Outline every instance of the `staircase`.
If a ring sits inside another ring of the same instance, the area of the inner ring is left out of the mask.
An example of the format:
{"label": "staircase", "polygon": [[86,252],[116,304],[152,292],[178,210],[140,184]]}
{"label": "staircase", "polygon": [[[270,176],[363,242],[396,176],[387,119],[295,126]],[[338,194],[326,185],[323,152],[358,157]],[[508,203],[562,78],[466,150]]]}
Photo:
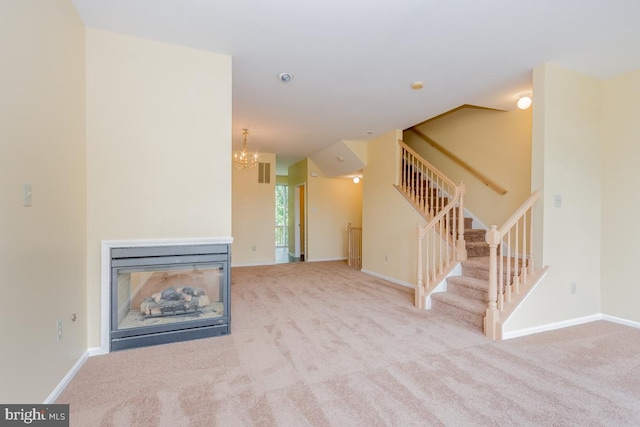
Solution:
{"label": "staircase", "polygon": [[[493,226],[488,230],[472,228],[473,219],[464,217],[464,196],[466,189],[463,183],[456,184],[421,157],[403,142],[399,140],[400,153],[398,167],[399,183],[395,187],[427,222],[418,224],[417,235],[417,265],[415,295],[415,306],[421,308],[429,308],[456,318],[482,330],[487,337],[502,340],[504,323],[523,298],[543,279],[548,267],[534,269],[533,256],[533,207],[541,195],[537,190],[521,205],[501,227]],[[463,275],[450,276],[459,263]],[[446,280],[447,289],[443,293],[440,284]]]}
{"label": "staircase", "polygon": [[481,329],[483,328],[485,314],[488,302],[489,274],[489,246],[486,242],[486,230],[472,228],[472,218],[464,217],[465,230],[464,234],[467,253],[467,260],[461,261],[462,275],[447,278],[447,292],[431,293],[431,309],[461,320]]}

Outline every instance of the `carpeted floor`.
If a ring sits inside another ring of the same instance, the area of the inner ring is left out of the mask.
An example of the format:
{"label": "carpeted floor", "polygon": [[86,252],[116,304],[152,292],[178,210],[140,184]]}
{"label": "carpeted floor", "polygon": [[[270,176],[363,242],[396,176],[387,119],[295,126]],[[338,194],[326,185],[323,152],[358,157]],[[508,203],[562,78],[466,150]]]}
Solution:
{"label": "carpeted floor", "polygon": [[489,341],[478,330],[450,318],[412,307],[413,295],[386,285],[383,281],[347,268],[343,262],[328,262],[237,268],[232,269],[232,335],[118,352],[90,358],[55,403],[69,403],[72,427],[104,426],[470,426],[483,425],[512,426],[640,426],[640,330],[602,321],[502,342]]}

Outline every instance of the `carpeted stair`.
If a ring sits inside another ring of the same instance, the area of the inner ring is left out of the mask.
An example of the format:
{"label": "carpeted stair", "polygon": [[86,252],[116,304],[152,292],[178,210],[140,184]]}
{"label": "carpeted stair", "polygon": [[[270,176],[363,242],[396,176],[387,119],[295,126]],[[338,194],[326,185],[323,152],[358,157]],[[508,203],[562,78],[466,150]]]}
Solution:
{"label": "carpeted stair", "polygon": [[440,292],[431,294],[431,309],[451,316],[482,329],[484,321],[483,321],[488,301],[489,257],[468,257],[468,260],[462,262],[462,275],[447,278],[447,292]]}
{"label": "carpeted stair", "polygon": [[431,309],[449,315],[481,329],[483,328],[488,299],[489,258],[489,247],[485,240],[486,230],[472,228],[472,218],[464,217],[465,228],[464,235],[467,254],[467,261],[462,261],[462,275],[448,278],[447,283],[447,291],[431,294]]}
{"label": "carpeted stair", "polygon": [[[478,328],[483,329],[484,319],[488,301],[489,247],[485,240],[486,230],[472,228],[472,218],[464,217],[464,235],[467,254],[467,260],[462,262],[462,275],[447,279],[447,292],[440,292],[431,294],[431,309],[453,317],[463,321]],[[412,188],[421,188],[414,196],[426,195],[427,203],[432,203],[436,206],[445,206],[448,202],[448,198],[439,196],[439,191],[416,174],[413,177]],[[454,231],[457,227],[451,222],[450,229]]]}

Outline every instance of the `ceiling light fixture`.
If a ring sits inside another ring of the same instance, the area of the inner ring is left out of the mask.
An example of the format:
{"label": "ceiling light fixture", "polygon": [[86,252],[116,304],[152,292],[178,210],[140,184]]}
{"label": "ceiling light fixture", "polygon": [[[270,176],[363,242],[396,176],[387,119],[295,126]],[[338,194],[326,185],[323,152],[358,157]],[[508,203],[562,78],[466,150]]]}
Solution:
{"label": "ceiling light fixture", "polygon": [[525,110],[529,108],[532,104],[532,99],[530,95],[526,94],[527,95],[520,95],[520,96],[517,102],[517,107],[522,110]]}
{"label": "ceiling light fixture", "polygon": [[356,185],[357,184],[360,182],[360,177],[356,176],[354,178],[353,176],[353,181]]}
{"label": "ceiling light fixture", "polygon": [[413,83],[412,82],[411,88],[414,90],[419,90],[423,88],[424,87],[423,82],[417,81]]}
{"label": "ceiling light fixture", "polygon": [[255,168],[258,163],[258,153],[249,153],[247,146],[247,136],[249,133],[248,129],[244,128],[242,132],[243,138],[242,151],[234,153],[234,163],[238,169],[251,169]]}
{"label": "ceiling light fixture", "polygon": [[284,83],[288,83],[289,82],[293,79],[293,75],[292,74],[287,72],[283,72],[278,75],[279,80]]}

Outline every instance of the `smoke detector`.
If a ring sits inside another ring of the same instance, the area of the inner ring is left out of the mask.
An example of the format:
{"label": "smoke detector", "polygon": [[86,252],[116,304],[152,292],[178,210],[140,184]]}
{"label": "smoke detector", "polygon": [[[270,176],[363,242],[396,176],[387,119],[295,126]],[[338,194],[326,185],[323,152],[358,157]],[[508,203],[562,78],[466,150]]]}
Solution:
{"label": "smoke detector", "polygon": [[284,83],[288,83],[289,82],[293,79],[293,75],[292,74],[287,72],[283,72],[278,75],[279,80]]}

